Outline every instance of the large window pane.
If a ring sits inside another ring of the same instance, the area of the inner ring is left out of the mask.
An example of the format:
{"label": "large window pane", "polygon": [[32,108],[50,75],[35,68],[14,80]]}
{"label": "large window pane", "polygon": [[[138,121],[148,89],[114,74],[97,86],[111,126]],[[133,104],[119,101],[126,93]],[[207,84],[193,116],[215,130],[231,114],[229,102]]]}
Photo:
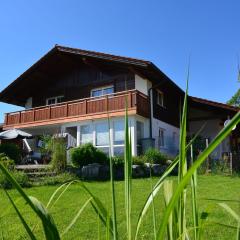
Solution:
{"label": "large window pane", "polygon": [[114,93],[114,87],[112,86],[108,86],[104,87],[96,89],[91,90],[91,97],[97,97],[109,94]]}
{"label": "large window pane", "polygon": [[109,94],[113,93],[113,87],[111,87],[103,89],[103,95]]}
{"label": "large window pane", "polygon": [[80,138],[81,144],[90,143],[92,143],[92,133],[91,126],[89,125],[84,125],[80,127],[81,138],[80,136]]}
{"label": "large window pane", "polygon": [[91,94],[93,98],[94,97],[97,97],[102,95],[102,90],[92,90]]}
{"label": "large window pane", "polygon": [[117,120],[119,121],[114,121],[114,145],[120,145],[124,144],[124,121],[122,120]]}
{"label": "large window pane", "polygon": [[124,154],[124,147],[122,146],[123,147],[118,146],[120,147],[114,147],[114,156],[123,156]]}
{"label": "large window pane", "polygon": [[109,131],[107,122],[103,122],[105,123],[97,123],[96,126],[96,145],[99,146],[105,146],[109,145]]}
{"label": "large window pane", "polygon": [[105,153],[108,157],[109,155],[109,147],[98,147],[98,149]]}
{"label": "large window pane", "polygon": [[141,140],[144,136],[144,124],[142,122],[138,121],[137,122],[137,140],[138,144],[141,144]]}

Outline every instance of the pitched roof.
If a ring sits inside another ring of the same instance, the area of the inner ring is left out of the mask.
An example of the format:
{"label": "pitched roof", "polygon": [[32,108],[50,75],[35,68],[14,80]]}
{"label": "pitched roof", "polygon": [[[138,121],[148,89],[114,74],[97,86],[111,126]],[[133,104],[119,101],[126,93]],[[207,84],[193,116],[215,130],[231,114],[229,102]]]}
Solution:
{"label": "pitched roof", "polygon": [[[83,59],[84,58],[91,58],[102,62],[113,63],[136,70],[136,72],[141,73],[148,78],[153,81],[158,82],[164,79],[164,82],[166,82],[178,92],[182,95],[184,93],[180,87],[178,86],[167,76],[155,65],[150,61],[140,59],[121,56],[92,51],[84,50],[76,48],[64,47],[66,46],[55,45],[52,49],[35,63],[22,74],[1,92],[0,93],[0,101],[17,105],[24,106],[26,99],[26,88],[23,86],[28,86],[32,81],[31,74],[34,73],[50,61],[57,63],[57,58],[58,54],[62,54],[70,56],[79,56]],[[61,70],[61,66],[58,67],[58,71]],[[17,96],[19,92],[21,92],[21,96]]]}
{"label": "pitched roof", "polygon": [[83,56],[97,58],[102,59],[119,62],[136,65],[142,66],[146,66],[145,67],[152,64],[152,62],[145,60],[134,58],[127,57],[123,56],[109,54],[100,52],[85,50],[80,49],[76,48],[72,48],[64,46],[59,45],[55,45],[55,47],[58,51],[68,53],[77,54]]}
{"label": "pitched roof", "polygon": [[209,100],[196,97],[190,96],[190,99],[194,102],[202,104],[208,105],[219,108],[226,110],[235,111],[233,112],[238,112],[240,109],[239,107],[232,106],[227,104],[222,103]]}

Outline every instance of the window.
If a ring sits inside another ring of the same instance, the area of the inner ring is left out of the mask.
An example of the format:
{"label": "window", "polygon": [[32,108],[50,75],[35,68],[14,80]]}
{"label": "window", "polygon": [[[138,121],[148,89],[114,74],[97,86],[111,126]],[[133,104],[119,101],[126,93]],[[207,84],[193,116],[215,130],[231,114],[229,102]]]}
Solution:
{"label": "window", "polygon": [[82,125],[80,128],[80,143],[83,144],[88,143],[92,143],[93,140],[92,135],[92,130],[90,125]]}
{"label": "window", "polygon": [[163,92],[162,92],[158,90],[157,91],[157,104],[163,107],[164,107],[164,96]]}
{"label": "window", "polygon": [[175,132],[173,132],[172,139],[173,146],[176,146],[177,140],[177,133]]}
{"label": "window", "polygon": [[96,123],[95,127],[96,133],[96,146],[108,146],[109,144],[109,133],[108,124],[107,122],[104,122],[100,123]]}
{"label": "window", "polygon": [[109,94],[114,93],[114,87],[112,86],[106,86],[104,87],[103,87],[91,90],[91,97],[97,97]]}
{"label": "window", "polygon": [[159,147],[164,147],[165,145],[165,135],[164,137],[165,133],[165,129],[159,128],[159,134],[158,139],[159,137],[158,142]]}
{"label": "window", "polygon": [[64,96],[58,96],[56,97],[47,98],[46,100],[46,105],[51,105],[63,102]]}
{"label": "window", "polygon": [[120,145],[124,144],[124,121],[122,120],[115,120],[113,126],[114,124],[113,128],[114,126],[114,145]]}
{"label": "window", "polygon": [[138,121],[136,123],[137,127],[136,125],[137,135],[137,143],[140,144],[141,144],[141,140],[144,136],[144,124],[142,122]]}

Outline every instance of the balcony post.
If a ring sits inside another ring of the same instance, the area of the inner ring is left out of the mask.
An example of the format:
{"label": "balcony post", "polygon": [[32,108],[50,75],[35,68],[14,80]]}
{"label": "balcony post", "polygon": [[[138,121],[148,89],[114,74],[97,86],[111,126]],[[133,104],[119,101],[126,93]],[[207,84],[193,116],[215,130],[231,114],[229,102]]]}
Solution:
{"label": "balcony post", "polygon": [[48,118],[51,119],[51,106],[49,106],[48,111]]}
{"label": "balcony post", "polygon": [[8,113],[5,113],[4,121],[4,125],[7,125],[8,121]]}
{"label": "balcony post", "polygon": [[35,120],[35,109],[33,109],[33,123]]}
{"label": "balcony post", "polygon": [[108,113],[108,94],[105,99],[105,108]]}
{"label": "balcony post", "polygon": [[80,125],[78,125],[77,128],[77,147],[80,146]]}
{"label": "balcony post", "polygon": [[17,122],[18,124],[21,123],[21,110],[18,114]]}
{"label": "balcony post", "polygon": [[128,93],[128,107],[131,108],[132,106],[132,93],[130,93],[132,92]]}

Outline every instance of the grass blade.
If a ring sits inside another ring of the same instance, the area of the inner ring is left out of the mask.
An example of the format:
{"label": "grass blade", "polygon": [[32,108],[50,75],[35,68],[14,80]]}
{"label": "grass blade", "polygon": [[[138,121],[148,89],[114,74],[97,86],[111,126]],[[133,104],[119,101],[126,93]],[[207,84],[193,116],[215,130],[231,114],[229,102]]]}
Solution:
{"label": "grass blade", "polygon": [[193,164],[181,181],[176,189],[170,202],[163,216],[163,217],[158,233],[158,239],[163,239],[166,226],[168,222],[168,219],[170,215],[172,210],[175,206],[178,199],[182,191],[186,186],[191,178],[191,177],[197,169],[206,159],[208,155],[212,153],[219,144],[229,135],[232,130],[240,121],[240,112],[238,112],[229,123],[222,130],[203,152],[200,155],[197,159]]}
{"label": "grass blade", "polygon": [[124,179],[125,185],[125,206],[126,216],[127,234],[127,239],[131,240],[131,199],[132,171],[132,162],[131,135],[129,132],[128,121],[128,116],[127,103],[127,99],[126,101],[126,105],[125,124],[125,151],[124,158],[125,162],[124,167],[124,175],[125,181]]}
{"label": "grass blade", "polygon": [[99,216],[105,227],[107,227],[108,222],[109,220],[109,225],[110,231],[113,235],[113,224],[112,219],[109,215],[107,211],[101,201],[93,194],[91,192],[83,183],[79,181],[79,182],[81,185],[81,186],[85,192],[86,193],[92,198],[91,203],[91,204],[97,215],[99,215]]}
{"label": "grass blade", "polygon": [[60,239],[60,236],[54,221],[43,205],[42,203],[35,198],[31,197],[28,197],[27,195],[22,188],[5,167],[0,163],[0,169],[10,182],[16,189],[22,197],[26,202],[38,216],[41,219],[44,230],[45,236],[47,240],[56,240]]}
{"label": "grass blade", "polygon": [[[182,117],[180,127],[180,132],[179,153],[179,157],[178,178],[178,183],[181,182],[181,181],[186,174],[187,170],[186,149],[186,140],[187,132],[186,128],[187,124],[187,106],[188,88],[189,72],[189,68],[188,66],[187,85],[186,92],[185,94],[183,108]],[[179,234],[183,240],[185,239],[186,227],[186,215],[185,217],[186,211],[186,187],[184,187],[179,197],[178,210],[178,215],[179,222],[178,220],[179,226]]]}
{"label": "grass blade", "polygon": [[[192,203],[192,213],[193,217],[194,235],[194,240],[196,240],[198,239],[199,225],[199,216],[197,202],[197,172],[196,170],[192,176],[191,181],[191,191],[192,197],[191,195]],[[193,163],[193,148],[191,144],[191,166]]]}
{"label": "grass blade", "polygon": [[[163,186],[164,200],[165,206],[167,206],[172,196],[173,192],[173,181],[167,180],[165,180]],[[168,220],[167,230],[168,240],[173,240],[173,215],[172,212]]]}
{"label": "grass blade", "polygon": [[64,231],[61,235],[61,237],[67,233],[72,227],[76,222],[80,216],[83,211],[92,199],[93,198],[89,198],[85,203],[80,209],[69,225],[68,225]]}
{"label": "grass blade", "polygon": [[65,183],[63,184],[56,189],[51,196],[46,206],[48,208],[56,195],[62,188],[68,184],[69,183]]}
{"label": "grass blade", "polygon": [[24,227],[30,238],[30,239],[35,240],[36,240],[36,238],[32,231],[24,219],[22,215],[15,204],[11,197],[8,193],[8,192],[4,190],[5,193],[16,212],[22,223],[22,224]]}
{"label": "grass blade", "polygon": [[43,226],[46,239],[49,240],[53,240],[60,239],[59,233],[57,228],[52,217],[48,212],[48,211],[40,201],[34,197],[32,197],[30,196],[29,198],[34,206],[36,212],[39,217],[42,221]]}
{"label": "grass blade", "polygon": [[[114,178],[113,169],[113,164],[112,157],[111,146],[110,144],[109,156],[110,178],[111,194],[112,206],[113,224],[113,236],[114,240],[117,240],[118,238],[117,221],[116,207],[115,190]],[[111,143],[110,126],[110,120],[108,115],[108,120],[109,138],[109,143]]]}
{"label": "grass blade", "polygon": [[[170,175],[173,170],[177,165],[179,161],[179,156],[177,156],[174,160],[168,167],[158,181],[153,188],[153,190],[148,196],[141,210],[138,218],[136,230],[135,235],[135,240],[137,239],[137,236],[143,219],[152,203],[155,197],[160,190],[162,186],[165,179]],[[198,131],[196,134],[190,141],[186,147],[186,151],[187,151],[199,135],[202,131],[204,129],[205,125],[203,125]]]}
{"label": "grass blade", "polygon": [[240,221],[240,217],[230,206],[225,203],[218,203],[219,207],[220,206],[232,216],[237,222],[237,226],[236,239],[239,240],[240,232],[239,234]]}

